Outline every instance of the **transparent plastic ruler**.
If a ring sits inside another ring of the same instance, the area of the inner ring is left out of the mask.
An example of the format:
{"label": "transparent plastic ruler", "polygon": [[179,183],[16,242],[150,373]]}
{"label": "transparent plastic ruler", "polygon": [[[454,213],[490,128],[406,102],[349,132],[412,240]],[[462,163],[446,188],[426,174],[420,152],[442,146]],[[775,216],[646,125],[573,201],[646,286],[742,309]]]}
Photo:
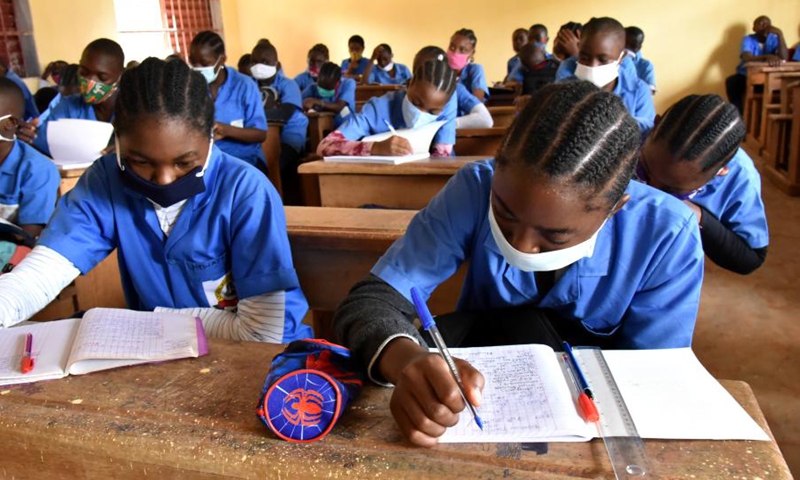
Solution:
{"label": "transparent plastic ruler", "polygon": [[656,478],[646,455],[643,441],[639,435],[629,411],[600,349],[579,347],[573,350],[591,388],[596,406],[600,415],[600,420],[597,424],[599,432],[603,440],[617,479],[644,478]]}

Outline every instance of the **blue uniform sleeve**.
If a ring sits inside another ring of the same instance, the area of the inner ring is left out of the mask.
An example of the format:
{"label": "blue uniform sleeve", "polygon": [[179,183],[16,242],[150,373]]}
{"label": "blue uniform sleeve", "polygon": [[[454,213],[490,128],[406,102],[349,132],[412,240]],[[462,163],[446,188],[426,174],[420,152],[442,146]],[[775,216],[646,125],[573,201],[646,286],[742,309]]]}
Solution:
{"label": "blue uniform sleeve", "polygon": [[39,158],[34,161],[31,169],[21,184],[21,199],[17,223],[21,225],[43,225],[47,224],[55,208],[60,180],[60,175],[56,166],[52,162],[36,153]]}
{"label": "blue uniform sleeve", "polygon": [[397,75],[395,80],[397,84],[406,84],[413,76],[413,75],[409,68],[406,65],[398,64],[398,70]]}
{"label": "blue uniform sleeve", "polygon": [[750,35],[748,35],[743,38],[740,52],[740,56],[745,53],[749,53],[752,55],[759,55],[759,47],[758,42]]}
{"label": "blue uniform sleeve", "polygon": [[488,195],[488,188],[481,182],[491,182],[491,176],[482,179],[476,167],[467,165],[459,170],[429,204],[412,219],[404,235],[393,244],[372,269],[371,273],[381,278],[410,301],[410,290],[413,285],[419,288],[426,297],[441,283],[455,273],[461,264],[470,256],[474,237],[480,225],[485,208],[464,208],[465,205],[474,205]]}
{"label": "blue uniform sleeve", "polygon": [[349,67],[350,63],[350,58],[343,60],[341,64],[341,69],[342,71],[346,71]]}
{"label": "blue uniform sleeve", "polygon": [[[726,197],[718,199],[725,204],[723,211],[717,212],[713,207],[712,202],[706,207],[712,214],[717,215],[720,222],[747,242],[750,247],[754,249],[766,247],[769,243],[768,227],[764,204],[761,195],[761,181],[760,176],[749,156],[740,148],[735,157],[736,166],[731,162],[730,178],[722,178],[723,184],[728,184],[733,188],[724,188],[715,193]],[[700,200],[696,203],[706,206],[704,201]]]}
{"label": "blue uniform sleeve", "polygon": [[489,93],[488,85],[483,66],[479,64],[471,64],[470,70],[471,72],[471,79],[469,89],[472,93],[476,90],[480,90],[484,92],[488,99]]}
{"label": "blue uniform sleeve", "polygon": [[356,113],[356,103],[355,99],[356,89],[356,82],[352,79],[342,79],[342,83],[340,85],[338,95],[338,100],[346,102],[351,113]]}
{"label": "blue uniform sleeve", "polygon": [[34,98],[30,91],[26,87],[24,91],[25,103],[25,110],[24,115],[26,120],[31,119],[38,117],[40,113],[35,103]]}
{"label": "blue uniform sleeve", "polygon": [[799,44],[795,46],[795,50],[794,55],[792,59],[793,61],[800,62],[800,43],[797,43]]}
{"label": "blue uniform sleeve", "polygon": [[686,219],[683,227],[672,236],[666,236],[660,245],[652,246],[657,253],[651,261],[652,266],[631,301],[629,308],[623,317],[618,348],[626,349],[659,348],[677,348],[690,346],[698,311],[704,270],[704,255],[696,218],[692,216]]}
{"label": "blue uniform sleeve", "polygon": [[320,98],[317,92],[316,85],[313,85],[309,86],[303,90],[301,96],[303,100],[307,99],[308,98]]}
{"label": "blue uniform sleeve", "polygon": [[284,82],[282,82],[282,88],[280,94],[280,100],[282,104],[290,104],[295,106],[299,109],[302,109],[302,104],[301,93],[298,84],[293,80],[286,78]]}
{"label": "blue uniform sleeve", "polygon": [[656,84],[654,69],[652,62],[646,61],[645,67],[644,76],[643,80],[651,87],[655,88]]}
{"label": "blue uniform sleeve", "polygon": [[509,79],[520,83],[524,83],[524,77],[523,66],[521,64],[517,64],[509,74]]}
{"label": "blue uniform sleeve", "polygon": [[642,133],[644,138],[654,126],[655,116],[656,115],[652,93],[648,85],[644,81],[637,79],[638,83],[636,90],[636,106],[633,115]]}
{"label": "blue uniform sleeve", "polygon": [[765,43],[764,54],[769,54],[773,55],[778,53],[780,45],[779,39],[777,35],[773,33],[769,34]]}
{"label": "blue uniform sleeve", "polygon": [[[346,117],[346,121],[337,130],[347,139],[353,141],[358,141],[367,136],[382,132],[373,131],[373,125],[378,125],[383,122],[378,122],[380,115],[376,107],[376,103],[374,99],[367,102],[362,108],[361,112],[352,114]],[[381,131],[389,131],[387,127]],[[382,97],[375,97],[378,99]]]}
{"label": "blue uniform sleeve", "polygon": [[255,82],[248,80],[245,84],[242,102],[244,117],[244,128],[253,128],[263,130],[267,130],[267,122],[261,95]]}
{"label": "blue uniform sleeve", "polygon": [[574,77],[575,68],[576,68],[577,61],[574,56],[562,61],[557,70],[555,80],[558,81]]}
{"label": "blue uniform sleeve", "polygon": [[380,83],[380,82],[377,76],[377,72],[376,70],[381,67],[376,66],[378,65],[373,65],[373,67],[370,71],[370,74],[368,78],[368,84],[376,84]]}
{"label": "blue uniform sleeve", "polygon": [[469,115],[474,107],[481,103],[463,84],[459,83],[454,94],[457,98],[458,111],[457,116]]}
{"label": "blue uniform sleeve", "polygon": [[437,118],[437,120],[446,120],[447,122],[439,129],[434,137],[433,142],[434,145],[439,144],[455,145],[456,141],[456,121],[458,114],[458,103],[457,92],[454,92],[441,114]]}
{"label": "blue uniform sleeve", "polygon": [[112,252],[117,245],[117,241],[111,192],[104,164],[99,159],[83,174],[74,188],[61,198],[51,219],[41,236],[38,243],[59,253],[70,261],[83,274],[87,273]]}

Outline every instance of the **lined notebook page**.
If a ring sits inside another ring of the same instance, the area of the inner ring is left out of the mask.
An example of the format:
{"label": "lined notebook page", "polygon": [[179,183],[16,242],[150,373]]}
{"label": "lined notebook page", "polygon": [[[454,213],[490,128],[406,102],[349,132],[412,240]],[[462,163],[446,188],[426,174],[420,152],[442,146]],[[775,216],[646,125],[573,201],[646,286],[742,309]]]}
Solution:
{"label": "lined notebook page", "polygon": [[555,441],[586,441],[592,438],[595,428],[584,422],[578,413],[574,399],[567,384],[559,361],[551,348],[543,345],[517,345],[513,346],[451,349],[451,354],[469,362],[483,374],[486,380],[482,405],[478,410],[484,425],[484,430],[480,430],[475,424],[468,410],[463,411],[456,426],[448,429],[440,439],[441,443],[459,443]]}
{"label": "lined notebook page", "polygon": [[[24,383],[64,377],[70,349],[81,319],[69,319],[65,320],[28,324],[0,330],[0,385]],[[21,373],[21,361],[26,333],[31,333],[33,337],[33,348],[32,353],[35,363],[33,370],[25,375]]]}

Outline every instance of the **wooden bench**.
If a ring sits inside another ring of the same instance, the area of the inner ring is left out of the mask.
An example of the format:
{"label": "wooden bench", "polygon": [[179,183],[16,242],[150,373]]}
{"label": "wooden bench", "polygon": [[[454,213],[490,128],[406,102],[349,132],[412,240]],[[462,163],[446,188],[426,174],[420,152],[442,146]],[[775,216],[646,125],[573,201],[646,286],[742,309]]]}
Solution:
{"label": "wooden bench", "polygon": [[[368,275],[373,266],[394,241],[402,236],[416,211],[401,210],[309,207],[285,207],[288,233],[292,250],[294,265],[299,277],[301,287],[308,301],[312,313],[315,336],[333,340],[331,315],[347,295],[353,285]],[[434,292],[430,301],[431,310],[435,315],[454,311],[465,273],[464,267]]]}
{"label": "wooden bench", "polygon": [[756,150],[760,150],[761,146],[757,140],[761,127],[761,116],[764,97],[763,88],[767,80],[768,75],[772,73],[780,73],[800,71],[800,63],[787,63],[777,67],[770,67],[766,62],[753,62],[746,64],[747,74],[747,84],[744,99],[744,113],[743,117],[747,130],[746,142],[748,146]]}
{"label": "wooden bench", "polygon": [[493,120],[493,127],[497,128],[501,127],[506,128],[510,126],[516,116],[516,107],[512,106],[493,106],[487,108]]}
{"label": "wooden bench", "polygon": [[761,105],[761,117],[759,121],[759,129],[755,136],[755,140],[758,144],[762,151],[767,146],[767,142],[769,123],[769,115],[779,113],[781,108],[781,86],[784,80],[800,80],[800,70],[793,72],[776,72],[767,75],[763,88],[763,93]]}
{"label": "wooden bench", "polygon": [[[555,479],[615,478],[602,441],[547,444],[545,453],[525,449],[519,444],[448,444],[429,449],[412,447],[402,439],[388,408],[392,389],[367,384],[327,437],[314,444],[294,444],[277,439],[256,417],[255,410],[272,358],[284,348],[278,345],[209,339],[210,354],[204,357],[118,369],[40,383],[0,388],[0,449],[3,453],[2,474],[9,479],[41,478],[51,480],[93,479],[142,480],[147,478],[207,480],[240,479],[312,479],[316,478],[436,480],[470,478]],[[788,480],[792,477],[775,441],[704,441],[646,440],[644,445],[656,476],[667,479],[754,478]],[[724,380],[720,382],[766,432],[770,431],[752,390],[745,382]]]}
{"label": "wooden bench", "polygon": [[494,157],[502,143],[502,142],[508,127],[495,127],[484,129],[456,129],[456,142],[454,149],[457,155],[462,156],[467,156],[484,155]]}
{"label": "wooden bench", "polygon": [[454,173],[466,163],[487,158],[486,156],[472,156],[424,160],[395,165],[364,163],[329,162],[318,160],[302,164],[298,170],[302,178],[308,178],[303,182],[304,188],[311,189],[315,183],[318,187],[319,205],[327,207],[358,207],[371,204],[389,208],[418,210],[425,207],[432,197],[438,193]]}
{"label": "wooden bench", "polygon": [[779,105],[775,112],[768,115],[765,123],[766,127],[764,147],[761,151],[761,157],[764,163],[785,169],[788,163],[791,127],[793,122],[792,101],[794,95],[800,94],[800,78],[790,77],[783,77],[781,80]]}

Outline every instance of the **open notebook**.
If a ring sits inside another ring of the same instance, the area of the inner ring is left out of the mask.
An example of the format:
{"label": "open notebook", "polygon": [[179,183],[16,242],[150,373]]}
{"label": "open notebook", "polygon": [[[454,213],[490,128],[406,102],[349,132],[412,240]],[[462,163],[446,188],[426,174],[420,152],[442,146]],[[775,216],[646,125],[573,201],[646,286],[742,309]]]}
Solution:
{"label": "open notebook", "polygon": [[[444,121],[436,121],[415,129],[402,129],[396,130],[396,135],[407,139],[411,145],[414,154],[402,156],[332,156],[324,157],[324,161],[341,162],[360,162],[394,164],[399,164],[426,159],[430,157],[429,150],[434,137],[438,131],[446,122]],[[364,137],[359,141],[364,142],[379,142],[388,139],[394,135],[391,131]]]}
{"label": "open notebook", "polygon": [[[200,356],[208,354],[208,347],[201,320],[184,314],[166,313],[137,312],[128,310],[95,308],[88,311],[82,319],[72,319],[23,325],[0,331],[0,385],[35,382],[40,380],[55,379],[126,366]],[[33,356],[36,365],[30,373],[22,374],[20,368],[26,333],[33,334]]]}
{"label": "open notebook", "polygon": [[108,147],[114,129],[112,123],[82,119],[59,119],[48,123],[47,134],[48,145],[53,162],[62,170],[79,169],[88,168],[97,159],[101,157],[102,151]]}
{"label": "open notebook", "polygon": [[[467,360],[484,375],[486,382],[479,414],[484,422],[484,431],[478,428],[467,411],[462,412],[458,425],[448,429],[439,440],[443,443],[541,442],[554,441],[587,441],[599,435],[595,424],[584,422],[576,403],[576,394],[570,385],[560,353],[544,345],[517,345],[513,346],[451,349],[453,356]],[[770,440],[766,434],[723,387],[703,367],[689,348],[656,350],[610,350],[603,353],[641,437],[663,439]],[[624,435],[622,426],[611,424],[611,434]],[[573,350],[580,364],[582,350],[577,348]],[[587,378],[590,385],[601,379]]]}

